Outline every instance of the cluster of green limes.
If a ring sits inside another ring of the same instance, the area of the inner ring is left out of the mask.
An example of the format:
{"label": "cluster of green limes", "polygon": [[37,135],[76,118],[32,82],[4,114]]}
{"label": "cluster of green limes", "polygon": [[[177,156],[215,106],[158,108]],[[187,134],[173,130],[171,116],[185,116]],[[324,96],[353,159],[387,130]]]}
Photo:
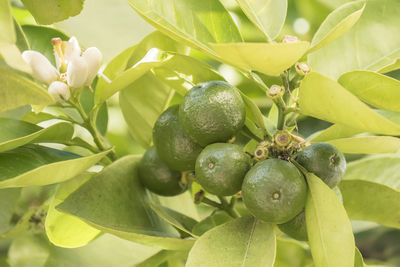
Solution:
{"label": "cluster of green limes", "polygon": [[343,154],[334,146],[324,143],[316,143],[304,148],[286,131],[278,132],[272,142],[261,142],[252,159],[241,146],[227,142],[244,126],[246,115],[245,105],[239,91],[224,81],[209,81],[195,86],[187,93],[180,104],[171,107],[161,114],[154,125],[153,132],[154,147],[147,150],[139,166],[139,176],[143,184],[151,191],[161,195],[170,196],[179,194],[185,191],[188,185],[185,174],[195,171],[195,180],[209,193],[220,196],[232,196],[241,191],[244,204],[255,217],[265,221],[278,224],[282,231],[298,239],[306,239],[304,208],[307,194],[307,185],[304,177],[297,167],[288,160],[293,158],[306,169],[314,173],[332,188],[342,179],[346,165]]}

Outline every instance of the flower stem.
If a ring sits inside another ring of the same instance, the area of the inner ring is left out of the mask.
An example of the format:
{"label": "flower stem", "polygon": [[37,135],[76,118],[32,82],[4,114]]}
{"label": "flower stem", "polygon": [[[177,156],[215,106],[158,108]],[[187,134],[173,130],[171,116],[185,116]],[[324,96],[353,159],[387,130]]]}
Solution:
{"label": "flower stem", "polygon": [[219,200],[220,200],[224,211],[228,213],[231,217],[236,218],[240,217],[240,216],[234,208],[234,202],[230,204],[229,205],[225,197],[218,196]]}

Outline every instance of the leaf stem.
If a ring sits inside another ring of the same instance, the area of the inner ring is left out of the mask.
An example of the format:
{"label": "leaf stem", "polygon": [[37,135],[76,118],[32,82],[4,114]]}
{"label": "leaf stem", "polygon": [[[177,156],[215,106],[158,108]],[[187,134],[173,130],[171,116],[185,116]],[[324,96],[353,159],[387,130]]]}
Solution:
{"label": "leaf stem", "polygon": [[219,196],[218,195],[219,201],[220,199],[224,211],[228,213],[231,217],[236,218],[240,217],[240,216],[234,208],[234,202],[230,204],[227,201],[225,197]]}

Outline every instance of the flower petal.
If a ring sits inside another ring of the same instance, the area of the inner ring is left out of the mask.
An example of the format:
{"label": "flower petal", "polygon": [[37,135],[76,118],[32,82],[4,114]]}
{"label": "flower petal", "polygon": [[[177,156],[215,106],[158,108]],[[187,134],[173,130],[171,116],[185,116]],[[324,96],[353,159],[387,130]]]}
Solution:
{"label": "flower petal", "polygon": [[67,79],[68,85],[72,87],[73,88],[80,88],[84,86],[88,75],[88,65],[86,62],[86,60],[81,57],[77,57],[72,60],[68,65],[67,70]]}
{"label": "flower petal", "polygon": [[48,89],[49,94],[53,96],[58,102],[63,102],[69,99],[70,97],[70,90],[67,85],[67,84],[64,83],[59,81],[54,81],[56,82],[51,83]]}
{"label": "flower petal", "polygon": [[64,57],[65,61],[66,64],[70,63],[74,59],[80,56],[81,54],[81,49],[77,40],[76,37],[71,37],[67,43],[66,46],[64,53]]}
{"label": "flower petal", "polygon": [[82,57],[86,60],[88,67],[88,75],[86,80],[85,85],[90,85],[97,74],[98,71],[101,65],[102,59],[103,58],[102,54],[98,48],[94,47],[90,47],[83,53]]}
{"label": "flower petal", "polygon": [[31,66],[32,72],[32,76],[39,81],[46,84],[50,84],[53,81],[57,80],[59,74],[57,70],[44,55],[36,51],[31,50],[27,50],[22,53],[22,57],[27,64]]}

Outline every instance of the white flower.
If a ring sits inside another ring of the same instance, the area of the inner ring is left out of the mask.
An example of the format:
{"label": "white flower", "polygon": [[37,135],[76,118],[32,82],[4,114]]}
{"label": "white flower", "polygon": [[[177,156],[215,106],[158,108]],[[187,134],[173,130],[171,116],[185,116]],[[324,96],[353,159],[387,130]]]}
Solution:
{"label": "white flower", "polygon": [[81,49],[77,40],[76,37],[71,37],[67,43],[65,48],[64,55],[65,64],[68,64],[74,60],[75,58],[80,57],[81,53]]}
{"label": "white flower", "polygon": [[102,54],[98,48],[94,47],[90,47],[84,52],[82,56],[85,60],[87,64],[88,68],[88,73],[85,85],[90,86],[93,80],[97,74],[101,65],[102,59]]}
{"label": "white flower", "polygon": [[84,86],[88,76],[88,65],[86,61],[83,57],[77,57],[72,60],[68,65],[67,70],[67,84],[73,88],[80,88]]}
{"label": "white flower", "polygon": [[57,81],[55,81],[51,83],[48,89],[49,94],[53,96],[58,102],[63,102],[67,101],[70,97],[70,91],[68,87],[65,83]]}
{"label": "white flower", "polygon": [[45,56],[38,52],[37,51],[27,50],[22,53],[22,57],[27,64],[31,66],[32,72],[33,77],[39,81],[46,84],[49,84],[54,81],[59,77],[59,74],[57,70],[50,62]]}

